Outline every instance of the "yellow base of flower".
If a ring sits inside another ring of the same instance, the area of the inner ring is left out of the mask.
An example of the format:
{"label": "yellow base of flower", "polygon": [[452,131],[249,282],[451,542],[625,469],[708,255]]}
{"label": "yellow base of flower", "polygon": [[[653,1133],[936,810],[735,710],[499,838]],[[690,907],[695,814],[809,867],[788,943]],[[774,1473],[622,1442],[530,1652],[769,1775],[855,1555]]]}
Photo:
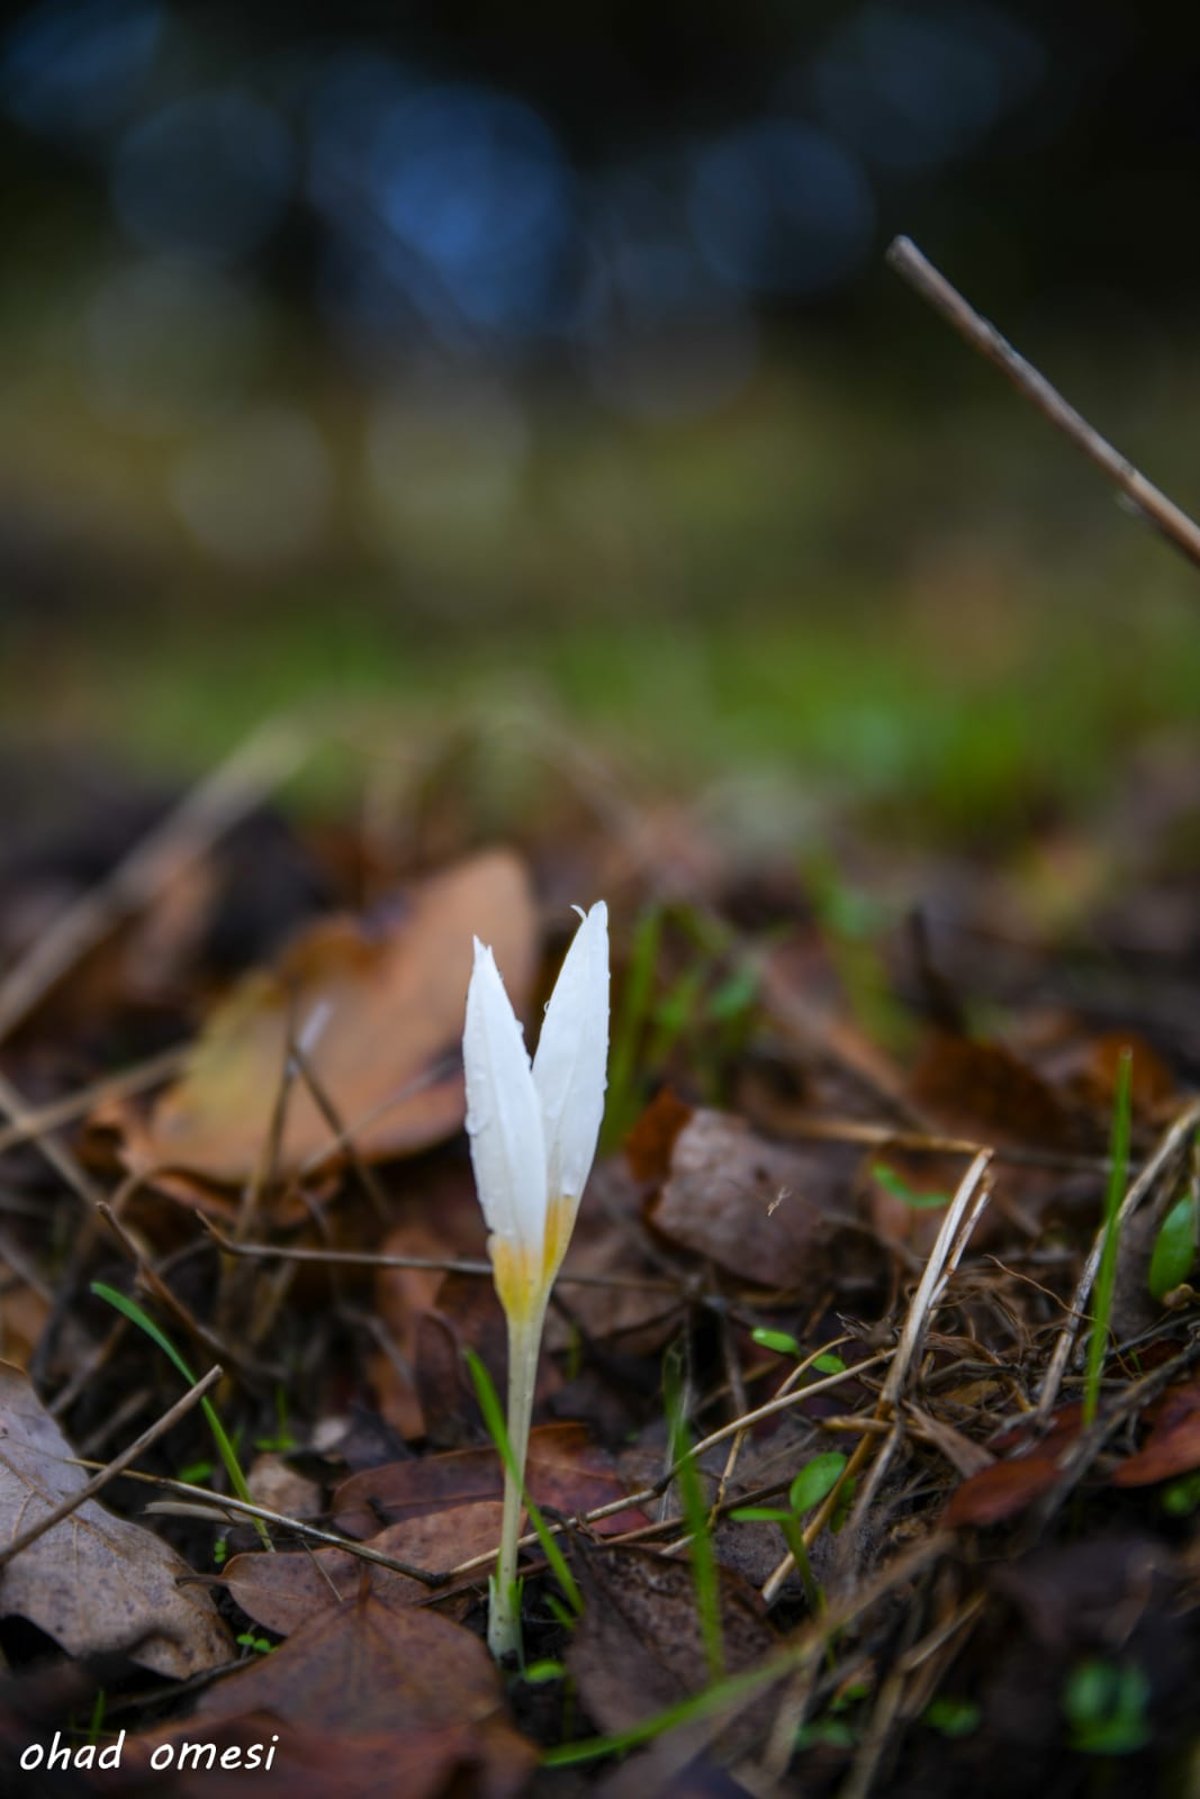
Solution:
{"label": "yellow base of flower", "polygon": [[577,1202],[569,1197],[557,1197],[548,1203],[543,1241],[540,1251],[494,1237],[489,1242],[496,1289],[508,1319],[513,1323],[528,1322],[543,1311],[547,1297],[568,1245],[574,1224]]}

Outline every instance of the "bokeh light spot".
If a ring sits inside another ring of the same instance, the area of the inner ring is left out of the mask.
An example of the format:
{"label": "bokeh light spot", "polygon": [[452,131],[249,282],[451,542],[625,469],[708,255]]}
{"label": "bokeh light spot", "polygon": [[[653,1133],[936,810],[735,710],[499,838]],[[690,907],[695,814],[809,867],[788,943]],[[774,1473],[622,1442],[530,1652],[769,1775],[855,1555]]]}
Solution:
{"label": "bokeh light spot", "polygon": [[159,110],[127,133],[119,147],[113,173],[113,202],[121,223],[134,240],[149,247],[177,249],[222,258],[237,258],[258,249],[277,224],[288,200],[294,174],[294,152],[288,131],[275,113],[249,95],[230,89],[192,95]]}
{"label": "bokeh light spot", "polygon": [[692,188],[690,214],[697,241],[714,272],[734,286],[752,292],[809,296],[833,288],[859,268],[870,250],[875,224],[875,205],[871,189],[857,161],[824,131],[785,118],[765,119],[726,134],[698,155]]}
{"label": "bokeh light spot", "polygon": [[9,28],[0,51],[0,93],[5,111],[30,129],[73,134],[104,128],[119,120],[153,61],[162,35],[162,9],[141,0],[49,0],[27,12]]}

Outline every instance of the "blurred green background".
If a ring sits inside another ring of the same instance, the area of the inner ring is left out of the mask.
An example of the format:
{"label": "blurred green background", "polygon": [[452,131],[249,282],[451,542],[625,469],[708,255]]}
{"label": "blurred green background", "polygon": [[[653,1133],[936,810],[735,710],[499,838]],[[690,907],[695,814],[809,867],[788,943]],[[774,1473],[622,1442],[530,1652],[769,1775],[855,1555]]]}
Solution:
{"label": "blurred green background", "polygon": [[326,700],[381,703],[416,730],[476,701],[546,705],[671,783],[762,764],[874,805],[881,822],[1003,831],[1102,797],[1147,740],[1193,745],[1200,708],[1198,577],[1126,514],[1094,474],[881,265],[889,236],[907,230],[1121,448],[1186,506],[1195,499],[1193,428],[1200,392],[1194,235],[1183,228],[1200,163],[1193,95],[1200,23],[1111,1],[1089,15],[1008,0],[557,8],[193,5],[155,0],[44,0],[10,15],[0,45],[5,251],[0,273],[0,586],[6,732],[26,740],[106,745],[159,770],[199,767],[269,712]]}

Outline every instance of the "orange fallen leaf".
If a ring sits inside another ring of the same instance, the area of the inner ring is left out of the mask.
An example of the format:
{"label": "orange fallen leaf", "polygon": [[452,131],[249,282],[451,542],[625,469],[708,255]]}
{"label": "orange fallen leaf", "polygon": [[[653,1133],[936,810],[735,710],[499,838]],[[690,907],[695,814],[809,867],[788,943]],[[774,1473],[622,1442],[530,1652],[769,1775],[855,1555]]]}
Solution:
{"label": "orange fallen leaf", "polygon": [[[316,1017],[325,1020],[308,1055],[317,1077],[362,1157],[374,1160],[414,1152],[451,1135],[463,1122],[464,1102],[461,1072],[435,1074],[441,1060],[458,1052],[475,933],[493,945],[515,1006],[527,1001],[535,966],[536,922],[528,877],[521,862],[504,851],[482,853],[412,887],[402,908],[379,922],[336,916],[300,935],[274,969],[257,971],[246,977],[210,1016],[183,1075],[142,1119],[131,1106],[104,1117],[122,1133],[122,1158],[135,1173],[180,1170],[221,1184],[242,1183],[259,1170],[280,1086],[289,1027],[299,1034]],[[276,1166],[278,1175],[293,1174],[332,1145],[332,1127],[304,1080],[292,1083]]]}

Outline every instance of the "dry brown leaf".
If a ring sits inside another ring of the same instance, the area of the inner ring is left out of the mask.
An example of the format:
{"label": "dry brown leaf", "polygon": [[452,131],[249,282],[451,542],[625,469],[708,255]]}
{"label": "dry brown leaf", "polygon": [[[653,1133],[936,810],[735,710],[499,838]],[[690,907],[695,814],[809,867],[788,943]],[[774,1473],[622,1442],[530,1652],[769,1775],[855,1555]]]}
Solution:
{"label": "dry brown leaf", "polygon": [[819,1290],[829,1275],[829,1252],[838,1200],[847,1201],[856,1153],[828,1143],[806,1148],[783,1148],[754,1135],[743,1120],[717,1111],[697,1111],[675,1139],[668,1178],[650,1214],[654,1227],[673,1242],[707,1257],[739,1276],[769,1287]]}
{"label": "dry brown leaf", "polygon": [[470,1631],[428,1610],[390,1606],[368,1591],[359,1591],[351,1602],[309,1617],[278,1649],[215,1685],[201,1698],[193,1722],[231,1718],[250,1712],[268,1711],[285,1724],[336,1733],[396,1731],[460,1724],[481,1724],[498,1713],[503,1699],[498,1673],[482,1641]]}
{"label": "dry brown leaf", "polygon": [[[383,1417],[406,1439],[426,1435],[426,1422],[415,1377],[420,1316],[433,1309],[445,1275],[438,1269],[385,1268],[379,1271],[375,1284],[377,1313],[389,1340],[389,1349],[372,1354],[368,1361],[369,1377]],[[415,1217],[390,1230],[379,1251],[384,1256],[410,1256],[434,1260],[451,1258],[456,1251],[430,1224]]]}
{"label": "dry brown leaf", "polygon": [[[340,1486],[334,1497],[335,1527],[354,1537],[370,1537],[384,1524],[501,1497],[504,1483],[498,1454],[490,1447],[463,1450],[388,1464],[353,1475]],[[578,1424],[539,1426],[531,1432],[526,1473],[528,1489],[535,1502],[568,1513],[582,1512],[621,1499],[627,1489],[603,1450],[590,1442],[588,1432]],[[596,1528],[612,1532],[635,1528],[647,1520],[632,1508],[601,1522]]]}
{"label": "dry brown leaf", "polygon": [[[429,1596],[432,1589],[419,1581],[362,1559],[347,1551],[327,1546],[314,1552],[246,1553],[232,1558],[225,1572],[226,1584],[240,1607],[259,1624],[286,1637],[310,1617],[353,1600],[365,1584],[374,1598],[388,1607],[407,1607]],[[502,1503],[490,1500],[406,1519],[370,1539],[369,1547],[431,1573],[446,1572],[454,1565],[495,1548],[499,1543]],[[461,1608],[457,1613],[441,1605],[442,1615],[460,1616],[470,1602],[469,1594],[449,1603]]]}
{"label": "dry brown leaf", "polygon": [[[205,1590],[182,1581],[193,1572],[176,1552],[145,1528],[114,1516],[95,1501],[88,1501],[0,1569],[0,1615],[19,1615],[38,1626],[74,1656],[123,1649],[140,1665],[181,1680],[229,1660],[233,1653],[230,1637]],[[0,1364],[0,1545],[10,1543],[87,1482],[87,1475],[70,1461],[74,1452],[20,1370]]]}
{"label": "dry brown leaf", "polygon": [[921,1112],[947,1131],[1001,1144],[1023,1144],[1069,1152],[1088,1147],[1078,1117],[1041,1075],[1003,1045],[939,1032],[930,1037],[911,1075],[909,1095]]}
{"label": "dry brown leaf", "polygon": [[966,1479],[954,1492],[944,1512],[942,1521],[947,1527],[992,1525],[1017,1515],[1036,1499],[1052,1489],[1062,1472],[1057,1458],[1044,1454],[1033,1454],[1014,1460],[997,1462]]}
{"label": "dry brown leaf", "polygon": [[624,1142],[624,1153],[636,1180],[660,1183],[668,1176],[675,1140],[694,1115],[694,1109],[667,1088],[663,1088],[639,1116]]}
{"label": "dry brown leaf", "polygon": [[[517,1009],[526,1004],[535,969],[536,919],[524,865],[507,852],[492,851],[469,859],[409,890],[404,906],[384,921],[368,923],[347,916],[324,920],[297,939],[275,968],[248,975],[210,1016],[185,1073],[141,1120],[130,1107],[103,1121],[123,1131],[122,1158],[135,1173],[176,1170],[228,1185],[251,1178],[260,1165],[279,1088],[289,1023],[297,1032],[319,1013],[326,1021],[310,1054],[311,1063],[343,1126],[354,1130],[356,1148],[367,1159],[381,1159],[425,1148],[458,1130],[465,1113],[461,1073],[428,1082],[430,1072],[460,1042],[474,934],[491,943]],[[331,1127],[304,1081],[297,1078],[291,1090],[276,1172],[291,1175],[331,1146]]]}
{"label": "dry brown leaf", "polygon": [[[599,1548],[576,1536],[570,1551],[585,1603],[568,1652],[568,1663],[587,1713],[603,1732],[621,1732],[704,1688],[710,1680],[702,1629],[696,1606],[694,1573],[688,1561],[636,1547]],[[777,1642],[758,1594],[742,1576],[718,1563],[723,1650],[726,1670],[734,1674],[757,1663]]]}
{"label": "dry brown leaf", "polygon": [[1035,1435],[1036,1420],[1022,1419],[993,1436],[984,1452],[1003,1457],[965,1479],[952,1495],[943,1515],[943,1523],[950,1527],[970,1525],[987,1526],[1012,1518],[1054,1487],[1060,1475],[1063,1460],[1083,1428],[1083,1407],[1077,1401],[1057,1409],[1040,1435]]}

